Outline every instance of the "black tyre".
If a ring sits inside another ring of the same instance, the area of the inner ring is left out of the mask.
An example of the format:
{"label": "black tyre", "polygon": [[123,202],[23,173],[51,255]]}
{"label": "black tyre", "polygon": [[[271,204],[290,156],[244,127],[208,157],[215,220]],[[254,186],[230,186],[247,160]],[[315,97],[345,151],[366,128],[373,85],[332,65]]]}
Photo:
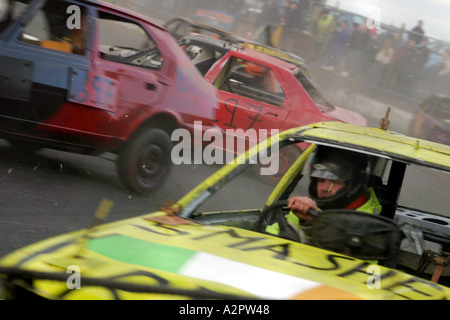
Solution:
{"label": "black tyre", "polygon": [[169,135],[165,131],[158,129],[149,129],[139,133],[129,141],[125,147],[121,152],[119,156],[118,171],[121,182],[127,189],[140,194],[147,194],[157,189],[165,181],[170,171],[171,163],[171,143]]}

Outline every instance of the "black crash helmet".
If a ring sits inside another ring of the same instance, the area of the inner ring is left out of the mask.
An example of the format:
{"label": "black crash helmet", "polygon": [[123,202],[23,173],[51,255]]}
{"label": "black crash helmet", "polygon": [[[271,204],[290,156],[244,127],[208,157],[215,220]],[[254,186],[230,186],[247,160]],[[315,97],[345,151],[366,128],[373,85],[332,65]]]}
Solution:
{"label": "black crash helmet", "polygon": [[[342,209],[354,201],[366,191],[371,173],[371,161],[367,155],[357,153],[346,150],[333,148],[324,146],[317,146],[303,172],[304,175],[309,175],[310,179],[309,193],[311,198],[317,202],[318,207],[323,210],[330,209]],[[318,198],[317,193],[317,179],[339,180],[344,181],[345,186],[334,195],[326,198]]]}

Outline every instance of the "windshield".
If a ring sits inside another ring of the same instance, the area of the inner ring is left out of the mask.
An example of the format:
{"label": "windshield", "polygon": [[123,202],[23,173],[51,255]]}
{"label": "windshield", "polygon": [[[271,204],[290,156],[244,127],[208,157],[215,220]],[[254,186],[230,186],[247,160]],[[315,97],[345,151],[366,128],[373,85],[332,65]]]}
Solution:
{"label": "windshield", "polygon": [[298,70],[294,75],[296,78],[301,84],[315,103],[320,109],[326,109],[322,111],[326,112],[333,111],[334,107],[324,98],[320,92],[308,78],[304,75],[302,71]]}

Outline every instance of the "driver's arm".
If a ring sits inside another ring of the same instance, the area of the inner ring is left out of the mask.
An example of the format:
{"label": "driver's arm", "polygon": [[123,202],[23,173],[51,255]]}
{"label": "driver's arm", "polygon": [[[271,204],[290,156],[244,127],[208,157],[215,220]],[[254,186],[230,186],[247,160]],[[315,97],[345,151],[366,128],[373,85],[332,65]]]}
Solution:
{"label": "driver's arm", "polygon": [[[311,215],[306,212],[310,209],[317,211],[321,210],[317,206],[316,202],[309,197],[301,196],[297,196],[289,199],[288,202],[288,206],[291,211],[286,217],[287,222],[293,227],[301,234],[301,230],[305,230],[309,228],[314,219]],[[278,223],[274,223],[267,226],[265,230],[267,232],[275,235],[279,235],[280,229]]]}
{"label": "driver's arm", "polygon": [[307,222],[313,222],[313,216],[311,216],[308,212],[309,209],[314,209],[312,210],[318,211],[317,203],[315,201],[308,197],[304,196],[294,196],[296,197],[291,197],[288,202],[288,206],[293,213],[300,219]]}

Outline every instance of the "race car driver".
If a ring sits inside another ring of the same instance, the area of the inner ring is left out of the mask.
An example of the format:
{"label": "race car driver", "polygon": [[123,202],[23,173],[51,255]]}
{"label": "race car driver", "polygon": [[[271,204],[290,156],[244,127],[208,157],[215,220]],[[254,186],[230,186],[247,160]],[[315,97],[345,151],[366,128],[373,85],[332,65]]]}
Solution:
{"label": "race car driver", "polygon": [[[286,218],[289,225],[291,226],[299,233],[301,241],[307,243],[307,229],[314,222],[314,217],[308,213],[309,208],[318,211],[329,209],[342,209],[353,210],[375,214],[379,214],[382,208],[378,199],[372,187],[368,187],[372,164],[368,156],[364,155],[357,156],[356,154],[345,150],[338,150],[322,146],[318,146],[312,155],[309,165],[306,165],[302,175],[309,175],[310,179],[309,192],[309,196],[295,196],[290,198],[288,202],[288,206],[291,211]],[[269,233],[279,235],[279,227],[277,222],[268,226],[265,230]]]}

